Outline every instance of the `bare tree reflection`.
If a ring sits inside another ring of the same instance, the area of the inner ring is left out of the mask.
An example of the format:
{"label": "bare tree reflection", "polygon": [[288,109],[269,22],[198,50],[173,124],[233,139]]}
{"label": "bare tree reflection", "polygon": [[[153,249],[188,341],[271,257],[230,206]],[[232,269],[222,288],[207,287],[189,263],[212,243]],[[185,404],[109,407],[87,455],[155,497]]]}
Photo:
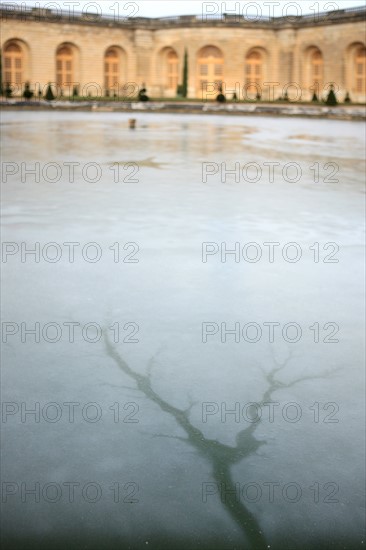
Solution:
{"label": "bare tree reflection", "polygon": [[[158,394],[152,387],[150,369],[148,369],[148,374],[141,374],[132,369],[120,355],[107,337],[107,331],[104,331],[106,349],[108,354],[125,374],[135,381],[137,390],[141,391],[147,398],[159,406],[161,410],[171,415],[186,433],[187,437],[159,434],[155,434],[155,437],[165,437],[179,439],[194,447],[211,465],[213,478],[220,487],[225,487],[225,499],[220,500],[224,507],[242,531],[250,548],[261,550],[268,548],[265,537],[256,518],[237,496],[235,484],[232,478],[231,470],[232,466],[256,452],[266,441],[255,439],[254,433],[260,423],[260,419],[242,430],[237,435],[235,448],[207,437],[189,421],[191,408],[196,404],[192,402],[188,408],[184,410],[179,409],[169,403]],[[256,403],[263,405],[272,401],[272,394],[277,390],[289,388],[303,381],[327,377],[331,373],[325,373],[321,375],[299,377],[287,383],[283,382],[276,377],[278,373],[285,369],[292,357],[290,353],[284,362],[279,362],[274,358],[275,367],[264,375],[268,385],[261,399]],[[149,362],[151,369],[152,361]]]}

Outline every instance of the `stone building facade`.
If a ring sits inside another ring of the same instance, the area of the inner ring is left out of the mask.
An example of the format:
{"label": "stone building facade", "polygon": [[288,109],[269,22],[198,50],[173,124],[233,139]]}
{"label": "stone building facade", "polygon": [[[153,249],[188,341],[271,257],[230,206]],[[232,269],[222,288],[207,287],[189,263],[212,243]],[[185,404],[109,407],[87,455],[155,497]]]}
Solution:
{"label": "stone building facade", "polygon": [[332,83],[339,99],[343,101],[347,91],[354,103],[366,102],[366,81],[365,8],[355,8],[316,15],[249,20],[240,15],[204,16],[185,16],[154,19],[144,18],[120,19],[90,14],[77,14],[34,8],[15,9],[10,7],[1,9],[2,21],[1,45],[3,86],[8,83],[13,90],[13,95],[20,95],[27,81],[34,91],[43,90],[51,82],[56,92],[65,96],[75,93],[82,96],[133,97],[144,83],[151,98],[171,98],[177,95],[178,86],[182,84],[185,53],[188,63],[187,98],[214,99],[220,87],[229,99],[235,92],[238,99],[252,99],[259,95],[262,100],[271,100],[288,95],[291,100],[309,101],[315,92],[319,98],[325,98]]}

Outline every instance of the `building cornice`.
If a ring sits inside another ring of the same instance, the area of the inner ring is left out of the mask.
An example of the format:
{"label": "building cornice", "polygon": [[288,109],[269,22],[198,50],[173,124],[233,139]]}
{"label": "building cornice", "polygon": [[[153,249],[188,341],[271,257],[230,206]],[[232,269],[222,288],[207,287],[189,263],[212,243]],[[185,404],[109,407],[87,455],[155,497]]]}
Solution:
{"label": "building cornice", "polygon": [[21,5],[17,6],[3,4],[0,8],[1,21],[29,21],[54,24],[71,24],[87,26],[110,27],[130,30],[141,29],[154,31],[181,28],[215,28],[266,29],[276,30],[285,29],[297,29],[320,26],[353,23],[366,20],[366,8],[360,7],[321,13],[300,16],[270,17],[261,16],[260,18],[250,20],[242,15],[229,15],[225,14],[205,16],[201,15],[188,15],[158,18],[148,18],[138,17],[128,18],[99,15],[90,13],[84,14],[62,10],[58,11]]}

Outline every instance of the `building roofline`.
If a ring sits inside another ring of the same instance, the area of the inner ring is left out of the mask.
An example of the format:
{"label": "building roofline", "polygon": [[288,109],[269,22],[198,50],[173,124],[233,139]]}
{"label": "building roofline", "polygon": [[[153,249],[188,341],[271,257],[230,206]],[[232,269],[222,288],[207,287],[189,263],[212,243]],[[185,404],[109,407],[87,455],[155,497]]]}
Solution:
{"label": "building roofline", "polygon": [[70,10],[54,10],[43,8],[27,6],[23,4],[13,5],[1,4],[0,9],[1,20],[18,20],[57,23],[71,23],[84,25],[117,27],[131,29],[143,28],[149,30],[156,30],[183,27],[224,27],[247,28],[272,28],[272,29],[309,27],[313,26],[338,24],[366,20],[366,8],[362,6],[327,12],[315,13],[298,16],[284,16],[278,17],[262,16],[255,17],[248,15],[232,14],[187,15],[154,18],[140,17],[123,18],[117,14],[113,15],[74,12]]}

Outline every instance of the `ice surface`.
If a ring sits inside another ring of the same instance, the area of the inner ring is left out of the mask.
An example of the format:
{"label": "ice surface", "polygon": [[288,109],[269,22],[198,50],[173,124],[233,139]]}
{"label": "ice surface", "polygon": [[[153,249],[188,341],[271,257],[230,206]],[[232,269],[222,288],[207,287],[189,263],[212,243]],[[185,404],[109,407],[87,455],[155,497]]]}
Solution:
{"label": "ice surface", "polygon": [[[3,162],[19,171],[2,179],[2,242],[34,244],[59,243],[63,252],[59,262],[35,261],[30,255],[22,263],[20,252],[3,260],[2,319],[20,329],[3,344],[2,397],[5,407],[40,404],[40,409],[51,417],[55,410],[44,406],[57,402],[63,416],[55,422],[18,413],[3,416],[3,476],[3,491],[10,491],[3,506],[3,540],[20,548],[26,538],[38,547],[68,547],[173,548],[319,548],[362,548],[364,465],[363,283],[364,173],[364,124],[344,121],[186,115],[138,114],[136,131],[128,130],[128,114],[47,112],[4,112],[2,116]],[[203,322],[236,324],[297,321],[303,332],[300,342],[289,344],[279,334],[271,344],[265,331],[259,343],[235,342],[233,335],[223,344],[218,333],[202,343]],[[236,244],[276,242],[280,243],[273,264],[264,257],[256,263],[211,255],[202,263],[202,242]],[[255,426],[242,416],[213,414],[203,423],[203,403],[216,403],[220,410],[263,400],[278,402],[273,423],[266,413]],[[255,184],[229,174],[224,184],[219,173],[202,181],[202,162],[233,169],[236,164],[259,163],[264,173]],[[21,342],[21,322],[30,326],[56,323],[64,329],[59,342],[51,343],[41,336],[38,344],[30,334]],[[89,344],[76,329],[74,342],[70,344],[65,323],[99,323],[108,339]],[[51,183],[52,169],[38,182],[29,174],[22,183],[22,171],[39,163],[42,169],[48,162],[61,165],[60,181]],[[202,496],[207,487],[214,493],[219,484],[242,489],[254,484],[248,498],[220,500],[220,494]],[[134,249],[122,247],[131,242],[138,244],[137,263],[114,262],[113,243],[119,243],[122,258]],[[298,263],[285,262],[281,254],[284,244],[296,241],[303,252]],[[99,244],[103,257],[94,264],[81,257],[80,249],[91,241]],[[103,415],[98,423],[84,420],[81,409],[90,402],[97,403]],[[303,172],[299,182],[291,183],[281,175],[286,163],[297,163]],[[81,490],[89,482],[100,484],[102,493],[98,503],[89,502]],[[282,417],[283,406],[295,402],[303,413],[295,424]],[[86,181],[81,170],[88,163],[99,163],[101,181]],[[296,483],[303,491],[297,503],[286,498],[282,492],[287,483]],[[327,322],[339,325],[338,343],[324,343]],[[326,243],[336,243],[338,263],[324,263]],[[23,482],[29,488],[40,483],[40,502],[21,492]],[[51,481],[63,490],[59,501],[50,503],[56,493],[41,493]],[[138,343],[122,342],[133,326],[123,330],[126,323],[136,323]],[[68,262],[66,242],[78,242],[73,263]],[[277,162],[275,182],[270,183],[265,163]],[[121,341],[114,345],[111,325],[120,323]],[[75,501],[70,503],[66,482],[76,482]],[[121,502],[115,504],[112,484],[121,484]],[[76,402],[74,423],[69,421],[67,402]],[[76,162],[75,181],[71,182],[66,162]],[[316,344],[310,326],[320,325],[320,342]],[[313,243],[320,245],[320,262],[314,263]],[[268,483],[276,483],[273,503],[268,496]],[[314,183],[314,163],[320,165],[320,182]],[[337,406],[336,422],[323,421]],[[122,502],[133,490],[138,503]],[[338,182],[323,182],[336,169]],[[320,421],[315,423],[314,403],[319,403]],[[115,423],[115,403],[119,403],[120,419]],[[334,503],[327,498],[337,486]],[[319,484],[319,503],[315,497],[315,484]],[[114,182],[118,162],[120,181]],[[255,499],[258,485],[264,494]]]}

